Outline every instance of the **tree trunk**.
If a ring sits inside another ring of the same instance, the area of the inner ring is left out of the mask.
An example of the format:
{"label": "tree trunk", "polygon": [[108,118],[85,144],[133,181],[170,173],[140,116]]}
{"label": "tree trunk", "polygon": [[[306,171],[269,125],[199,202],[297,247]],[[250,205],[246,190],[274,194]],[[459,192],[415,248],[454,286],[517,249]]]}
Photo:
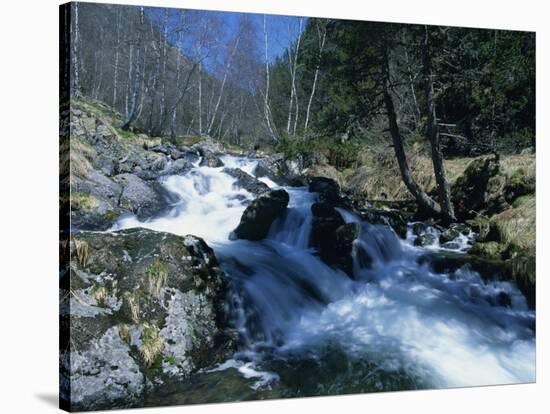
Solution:
{"label": "tree trunk", "polygon": [[164,128],[166,120],[166,74],[167,54],[168,32],[168,9],[165,9],[163,24],[163,33],[164,37],[162,49],[162,87],[160,105],[159,121],[156,130],[156,135],[160,135],[164,132]]}
{"label": "tree trunk", "polygon": [[117,16],[116,42],[115,50],[114,69],[113,84],[113,88],[112,107],[116,109],[117,88],[118,76],[119,57],[120,51],[120,28],[121,12],[122,8],[119,8]]}
{"label": "tree trunk", "polygon": [[227,63],[224,70],[224,74],[221,85],[217,101],[209,124],[207,130],[207,134],[210,134],[214,124],[222,97],[230,68],[231,68],[232,61],[238,46],[240,39],[239,35],[236,39],[230,55]]}
{"label": "tree trunk", "polygon": [[312,89],[309,99],[306,112],[306,116],[304,126],[304,133],[307,131],[309,122],[311,107],[313,100],[316,88],[319,73],[320,69],[320,62],[322,58],[322,54],[323,52],[326,39],[326,35],[327,31],[325,26],[322,36],[321,34],[321,30],[317,21],[317,29],[319,41],[319,49],[318,60],[314,74],[314,78],[313,82]]}
{"label": "tree trunk", "polygon": [[442,214],[441,206],[423,191],[411,175],[397,122],[393,101],[390,90],[390,81],[389,62],[386,45],[384,45],[383,55],[384,59],[382,70],[383,72],[383,92],[384,102],[388,117],[389,127],[395,153],[398,163],[403,182],[415,199],[420,207],[428,212],[438,216]]}
{"label": "tree trunk", "polygon": [[71,91],[71,96],[77,96],[80,92],[79,69],[79,48],[80,38],[79,33],[78,10],[78,1],[74,3],[74,20],[72,42],[73,48],[72,52],[73,64],[73,75]]}
{"label": "tree trunk", "polygon": [[138,30],[138,40],[137,40],[135,65],[136,65],[135,71],[135,75],[133,83],[133,90],[131,100],[131,105],[128,113],[124,121],[119,127],[123,130],[129,130],[136,116],[137,101],[138,99],[141,79],[141,26],[144,20],[144,12],[143,7],[140,7],[140,27]]}
{"label": "tree trunk", "polygon": [[436,114],[436,110],[434,98],[434,90],[433,73],[429,48],[430,47],[428,26],[425,26],[425,36],[423,48],[423,66],[426,84],[425,89],[425,93],[427,108],[427,135],[431,145],[432,160],[436,181],[439,200],[442,208],[442,214],[448,219],[452,221],[456,220],[453,206],[450,195],[450,190],[446,176],[440,144],[440,137]]}
{"label": "tree trunk", "polygon": [[273,140],[276,140],[276,136],[274,132],[273,128],[271,124],[271,111],[269,105],[269,96],[270,74],[269,67],[268,44],[268,38],[266,17],[264,13],[263,20],[264,41],[265,49],[265,67],[266,81],[264,97],[264,114],[266,122],[267,127],[271,136]]}

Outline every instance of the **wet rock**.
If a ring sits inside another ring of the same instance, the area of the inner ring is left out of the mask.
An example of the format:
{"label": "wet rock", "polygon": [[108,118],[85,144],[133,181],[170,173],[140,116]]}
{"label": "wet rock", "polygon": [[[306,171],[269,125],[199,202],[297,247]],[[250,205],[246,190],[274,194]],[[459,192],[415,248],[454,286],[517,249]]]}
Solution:
{"label": "wet rock", "polygon": [[496,302],[497,306],[507,307],[511,307],[512,303],[512,301],[511,296],[507,293],[502,291],[497,294],[496,298]]}
{"label": "wet rock", "polygon": [[270,227],[274,220],[285,212],[289,201],[289,195],[284,189],[270,191],[259,196],[250,203],[245,210],[238,226],[232,233],[231,238],[254,240],[262,240],[267,236]]}
{"label": "wet rock", "polygon": [[215,154],[216,153],[210,152],[202,151],[201,155],[202,157],[200,164],[200,166],[215,167],[213,168],[223,167],[224,165],[220,158]]}
{"label": "wet rock", "polygon": [[225,168],[221,171],[237,179],[236,183],[233,185],[238,189],[242,188],[251,193],[258,195],[270,190],[269,187],[264,183],[262,182],[238,168]]}
{"label": "wet rock", "polygon": [[352,276],[353,272],[353,259],[352,255],[353,249],[353,241],[359,237],[361,229],[361,225],[358,223],[346,223],[336,229],[334,247],[332,257],[330,258],[330,262],[336,264],[341,269],[349,275]]}
{"label": "wet rock", "polygon": [[417,236],[417,237],[414,241],[414,245],[417,246],[428,246],[435,245],[437,242],[437,235],[432,233],[422,233],[421,235]]}
{"label": "wet rock", "polygon": [[69,336],[61,344],[61,371],[62,395],[67,395],[69,386],[72,394],[71,409],[77,411],[137,405],[142,397],[146,387],[150,390],[173,378],[183,381],[192,373],[223,361],[234,351],[235,335],[229,327],[223,310],[227,289],[227,283],[212,251],[202,240],[193,236],[180,237],[171,234],[142,229],[131,229],[112,233],[80,232],[72,237],[70,252],[70,271],[63,277],[70,277],[70,292],[62,292],[61,326],[70,326]]}
{"label": "wet rock", "polygon": [[407,218],[404,213],[399,210],[388,210],[373,208],[364,208],[358,211],[361,219],[372,224],[381,224],[390,226],[400,238],[405,238],[407,233]]}
{"label": "wet rock", "polygon": [[149,148],[150,151],[161,153],[167,156],[170,156],[173,150],[174,152],[175,148],[173,145],[163,143]]}
{"label": "wet rock", "polygon": [[166,194],[162,194],[162,188],[159,184],[150,185],[136,175],[132,174],[120,174],[113,178],[122,188],[122,190],[119,201],[119,206],[133,213],[139,218],[148,218],[165,207],[167,203]]}
{"label": "wet rock", "polygon": [[266,177],[277,183],[282,184],[279,164],[284,160],[283,154],[274,154],[274,155],[259,160],[254,172],[255,177]]}
{"label": "wet rock", "polygon": [[345,224],[345,223],[338,211],[330,204],[322,202],[312,204],[311,210],[313,215],[311,234],[310,237],[310,246],[316,249],[321,259],[330,264],[335,263],[337,254],[334,249],[337,229]]}
{"label": "wet rock", "polygon": [[176,160],[181,158],[183,154],[177,149],[173,149],[170,153],[170,158],[171,156],[172,160]]}
{"label": "wet rock", "polygon": [[484,280],[505,280],[509,278],[506,275],[506,263],[500,260],[493,260],[456,252],[450,252],[436,251],[432,253],[427,253],[419,257],[417,261],[420,264],[429,264],[435,273],[451,273],[463,267],[470,269],[479,273]]}
{"label": "wet rock", "polygon": [[440,247],[451,250],[456,250],[460,249],[460,244],[456,242],[450,241],[449,241],[440,245]]}
{"label": "wet rock", "polygon": [[442,232],[439,236],[440,243],[445,243],[450,242],[454,240],[459,237],[461,233],[455,228],[451,227]]}
{"label": "wet rock", "polygon": [[180,158],[173,162],[168,165],[162,172],[162,174],[167,176],[170,175],[181,175],[185,174],[191,170],[193,166],[190,162],[183,158]]}
{"label": "wet rock", "polygon": [[332,179],[324,177],[310,177],[309,180],[309,191],[314,192],[319,194],[319,200],[324,203],[337,204],[340,200],[340,188],[338,184]]}

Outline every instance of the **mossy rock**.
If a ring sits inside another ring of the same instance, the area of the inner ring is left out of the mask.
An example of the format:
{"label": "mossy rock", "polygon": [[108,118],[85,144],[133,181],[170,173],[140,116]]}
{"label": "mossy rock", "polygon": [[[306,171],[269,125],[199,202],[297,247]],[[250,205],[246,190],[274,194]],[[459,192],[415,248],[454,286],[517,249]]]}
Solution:
{"label": "mossy rock", "polygon": [[475,243],[471,250],[468,252],[472,255],[480,256],[485,257],[491,259],[500,259],[502,254],[506,247],[497,242],[493,241],[489,241],[487,242],[481,242]]}
{"label": "mossy rock", "polygon": [[514,202],[511,208],[496,215],[490,218],[490,223],[496,233],[496,240],[507,245],[513,244],[520,248],[534,251],[536,240],[536,202],[535,195],[528,195],[517,198]]}

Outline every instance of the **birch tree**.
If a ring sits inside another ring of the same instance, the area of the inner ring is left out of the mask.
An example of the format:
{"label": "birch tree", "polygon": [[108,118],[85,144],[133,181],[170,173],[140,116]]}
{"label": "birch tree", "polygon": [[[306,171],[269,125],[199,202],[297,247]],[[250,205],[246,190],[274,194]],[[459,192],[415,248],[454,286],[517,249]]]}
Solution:
{"label": "birch tree", "polygon": [[120,25],[122,8],[120,6],[118,9],[116,27],[116,34],[115,55],[114,62],[113,87],[112,108],[116,108],[117,95],[118,79],[119,60],[120,50]]}
{"label": "birch tree", "polygon": [[80,92],[79,69],[79,48],[80,44],[79,27],[78,2],[74,2],[73,14],[72,37],[71,35],[72,43],[72,73],[73,71],[72,81],[71,96],[77,96]]}
{"label": "birch tree", "polygon": [[321,64],[322,57],[326,41],[327,29],[326,23],[322,24],[317,19],[316,23],[318,42],[318,47],[319,45],[316,67],[315,65],[314,77],[306,111],[306,115],[304,125],[304,133],[308,130],[310,114],[311,108],[315,93],[317,85]]}
{"label": "birch tree", "polygon": [[131,126],[135,119],[136,115],[137,102],[139,97],[141,80],[141,33],[141,27],[144,22],[144,12],[143,7],[140,7],[139,18],[139,23],[137,40],[136,45],[135,71],[135,75],[133,81],[133,90],[131,98],[130,107],[127,115],[120,127],[123,130],[129,130]]}
{"label": "birch tree", "polygon": [[210,133],[215,122],[217,113],[219,108],[228,76],[234,56],[239,44],[240,38],[240,32],[234,41],[232,49],[227,62],[224,69],[224,73],[222,81],[220,87],[215,107],[214,107],[212,116],[207,130],[207,134],[211,134]]}
{"label": "birch tree", "polygon": [[272,125],[271,118],[271,111],[269,103],[270,72],[269,67],[268,40],[268,36],[266,16],[264,13],[263,18],[264,47],[265,51],[265,91],[263,95],[264,101],[264,115],[267,127],[269,131],[270,135],[273,140],[277,139]]}

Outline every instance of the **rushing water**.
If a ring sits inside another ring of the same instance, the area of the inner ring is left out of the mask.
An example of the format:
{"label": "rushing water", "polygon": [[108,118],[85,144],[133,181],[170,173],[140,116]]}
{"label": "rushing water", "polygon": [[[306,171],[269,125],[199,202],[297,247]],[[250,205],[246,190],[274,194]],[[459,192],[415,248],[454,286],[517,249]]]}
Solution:
{"label": "rushing water", "polygon": [[[212,246],[223,268],[232,280],[233,290],[228,307],[243,342],[242,348],[233,358],[208,372],[215,373],[236,369],[243,378],[251,379],[252,392],[280,387],[282,396],[327,394],[379,390],[465,386],[527,382],[535,381],[535,340],[533,330],[535,314],[527,308],[525,299],[513,285],[507,282],[484,282],[478,273],[463,268],[449,274],[435,274],[427,263],[420,265],[418,259],[427,249],[412,246],[410,239],[400,240],[389,227],[361,222],[361,236],[354,243],[354,278],[323,263],[308,246],[312,219],[310,206],[317,198],[304,187],[286,188],[290,196],[289,207],[285,215],[274,222],[266,239],[260,242],[228,239],[228,235],[238,224],[242,213],[253,195],[238,187],[234,179],[217,168],[197,167],[185,175],[164,177],[163,185],[180,199],[168,214],[142,222],[133,217],[122,218],[114,228],[141,226],[182,235],[193,234],[203,238]],[[225,155],[223,164],[252,174],[257,160]],[[339,209],[344,221],[360,222],[352,213]],[[498,299],[504,294],[511,299],[511,305],[500,303]],[[463,250],[469,240],[463,240],[459,248]],[[263,179],[271,187],[277,186],[271,180]]]}

